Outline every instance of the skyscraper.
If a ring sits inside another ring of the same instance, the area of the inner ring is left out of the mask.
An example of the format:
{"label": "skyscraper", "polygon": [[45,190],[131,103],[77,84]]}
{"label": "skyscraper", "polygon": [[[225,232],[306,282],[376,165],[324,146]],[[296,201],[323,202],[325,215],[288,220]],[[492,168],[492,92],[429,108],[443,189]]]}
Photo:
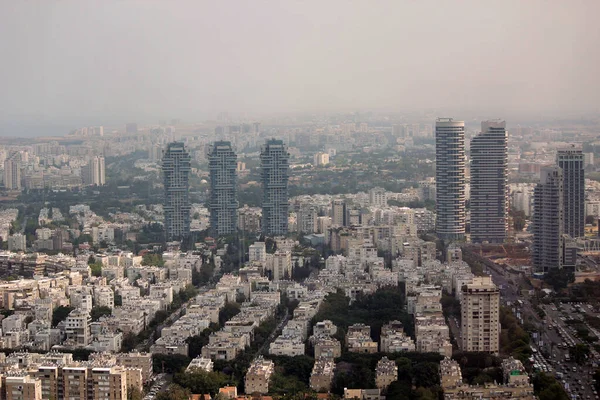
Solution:
{"label": "skyscraper", "polygon": [[262,232],[266,235],[282,235],[288,233],[288,211],[289,207],[288,198],[288,180],[289,156],[287,149],[282,140],[270,139],[261,148],[260,161],[261,159],[261,175],[263,186],[263,199]]}
{"label": "skyscraper", "polygon": [[164,208],[166,237],[167,241],[180,240],[188,236],[190,231],[189,177],[191,159],[189,154],[186,150],[183,143],[179,142],[173,142],[168,144],[162,159],[162,168],[164,180],[165,196]]}
{"label": "skyscraper", "polygon": [[463,240],[465,232],[465,147],[464,143],[465,131],[463,121],[455,121],[451,118],[437,118],[436,123],[436,209],[437,213],[436,232],[441,239],[450,240]]}
{"label": "skyscraper", "polygon": [[481,133],[472,139],[470,147],[471,152],[471,171],[470,206],[471,214],[470,223],[471,241],[475,243],[487,242],[492,243],[503,243],[506,239],[508,227],[508,221],[507,217],[508,211],[508,178],[507,174],[508,160],[506,122],[499,120],[483,121],[481,125]]}
{"label": "skyscraper", "polygon": [[499,353],[499,347],[500,326],[499,319],[500,293],[497,287],[489,276],[484,277],[475,277],[472,282],[462,287],[461,307],[462,343],[461,350],[471,352],[478,352]]}
{"label": "skyscraper", "polygon": [[105,184],[105,158],[100,156],[92,157],[86,166],[82,167],[82,177],[84,185],[94,185],[101,186]]}
{"label": "skyscraper", "polygon": [[237,156],[233,150],[230,142],[226,141],[217,141],[210,146],[208,150],[208,157],[210,176],[210,199],[209,203],[210,217],[210,224],[212,235],[217,236],[228,235],[236,232],[237,224],[237,211],[238,207],[237,196]]}
{"label": "skyscraper", "polygon": [[574,238],[583,237],[585,224],[585,189],[584,166],[584,155],[581,148],[573,147],[558,150],[556,163],[563,170],[563,199],[564,233]]}
{"label": "skyscraper", "polygon": [[4,163],[4,185],[6,189],[11,190],[21,190],[21,153],[15,152],[6,159]]}
{"label": "skyscraper", "polygon": [[331,213],[332,221],[332,225],[337,227],[346,226],[346,220],[347,214],[346,216],[347,208],[346,201],[343,199],[334,199],[332,202],[332,209]]}
{"label": "skyscraper", "polygon": [[562,234],[564,230],[564,210],[563,203],[564,199],[563,190],[563,173],[561,168],[557,166],[543,167],[542,169],[540,181],[535,188],[534,193],[533,230],[532,263],[537,272],[547,272],[549,269],[562,267],[563,246]]}

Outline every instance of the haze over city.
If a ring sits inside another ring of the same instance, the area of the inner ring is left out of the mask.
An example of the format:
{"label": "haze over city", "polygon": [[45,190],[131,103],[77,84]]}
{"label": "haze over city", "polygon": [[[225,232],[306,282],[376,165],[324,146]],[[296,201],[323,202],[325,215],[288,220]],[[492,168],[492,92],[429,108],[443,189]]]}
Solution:
{"label": "haze over city", "polygon": [[598,75],[600,29],[595,19],[600,11],[600,1],[501,1],[422,2],[394,1],[373,3],[338,1],[281,2],[135,1],[86,2],[76,1],[19,2],[3,1],[0,5],[0,48],[2,56],[0,111],[0,135],[9,136],[27,126],[70,126],[76,123],[121,123],[130,120],[154,122],[161,118],[177,117],[192,121],[215,117],[219,112],[259,115],[281,113],[386,110],[396,112],[418,112],[425,110],[459,114],[471,112],[513,118],[543,115],[582,115],[597,112],[600,102],[600,79]]}

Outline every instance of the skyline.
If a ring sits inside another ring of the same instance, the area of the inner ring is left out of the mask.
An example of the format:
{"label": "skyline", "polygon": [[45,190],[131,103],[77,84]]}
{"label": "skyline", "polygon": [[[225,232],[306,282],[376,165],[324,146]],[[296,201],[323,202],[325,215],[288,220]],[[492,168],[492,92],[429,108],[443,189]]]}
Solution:
{"label": "skyline", "polygon": [[483,112],[511,120],[529,115],[580,115],[598,112],[600,80],[594,70],[600,61],[600,53],[592,50],[600,38],[600,30],[592,19],[600,9],[598,2],[548,3],[539,1],[482,3],[471,1],[450,4],[383,3],[377,8],[342,1],[297,3],[240,3],[233,7],[214,3],[106,2],[101,4],[68,1],[40,3],[1,3],[0,46],[6,59],[1,81],[7,95],[0,99],[0,135],[10,135],[8,126],[37,125],[67,125],[80,122],[110,124],[129,120],[150,121],[173,117],[195,122],[225,111],[236,114],[321,113],[355,110],[379,110],[410,113],[426,109],[454,115]]}

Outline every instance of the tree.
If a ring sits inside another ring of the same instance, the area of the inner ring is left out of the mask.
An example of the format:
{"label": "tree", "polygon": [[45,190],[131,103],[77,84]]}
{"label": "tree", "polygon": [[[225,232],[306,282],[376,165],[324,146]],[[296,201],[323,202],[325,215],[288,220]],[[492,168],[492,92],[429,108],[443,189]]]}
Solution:
{"label": "tree", "polygon": [[52,319],[52,326],[54,327],[58,325],[58,324],[66,319],[71,311],[75,309],[73,307],[63,306],[59,306],[53,310]]}
{"label": "tree", "polygon": [[585,217],[585,222],[586,226],[588,224],[595,226],[596,226],[597,222],[597,220],[595,216],[593,215],[589,215]]}
{"label": "tree", "polygon": [[102,316],[109,316],[112,314],[112,310],[110,307],[104,306],[95,306],[97,307],[93,307],[90,313],[91,317],[94,322],[99,320]]}
{"label": "tree", "polygon": [[127,395],[127,399],[130,400],[141,400],[143,399],[143,395],[142,391],[138,388],[134,386],[129,386],[128,388]]}
{"label": "tree", "polygon": [[228,376],[220,372],[208,372],[198,368],[193,368],[191,371],[177,374],[174,377],[174,382],[184,388],[188,389],[193,393],[199,393],[203,394],[208,393],[213,396],[218,393],[219,389],[228,383]]}
{"label": "tree", "polygon": [[545,275],[544,279],[548,284],[552,286],[555,291],[559,291],[567,287],[569,283],[574,282],[575,277],[573,271],[566,268],[552,268]]}
{"label": "tree", "polygon": [[102,266],[103,266],[101,262],[94,262],[94,263],[90,265],[91,273],[91,275],[95,277],[99,277],[102,276]]}
{"label": "tree", "polygon": [[178,373],[184,368],[188,366],[190,362],[190,358],[184,355],[178,354],[164,355],[166,354],[153,354],[153,368],[154,372],[158,373],[163,371],[163,366],[166,373]]}
{"label": "tree", "polygon": [[142,261],[142,265],[147,266],[153,266],[164,267],[165,262],[163,259],[162,254],[158,254],[148,253],[143,256]]}
{"label": "tree", "polygon": [[182,387],[176,384],[170,384],[167,391],[158,393],[154,400],[188,400],[192,393],[187,389],[182,388]]}

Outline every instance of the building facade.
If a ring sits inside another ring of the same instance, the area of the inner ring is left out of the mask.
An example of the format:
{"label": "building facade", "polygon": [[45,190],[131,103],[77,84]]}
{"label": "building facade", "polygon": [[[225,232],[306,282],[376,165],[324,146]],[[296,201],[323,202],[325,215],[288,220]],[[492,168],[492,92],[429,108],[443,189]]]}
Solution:
{"label": "building facade", "polygon": [[508,228],[508,159],[506,121],[494,120],[492,121],[483,121],[481,125],[481,133],[471,140],[470,149],[471,158],[470,225],[471,241],[475,243],[502,243],[506,240]]}
{"label": "building facade", "polygon": [[167,241],[180,240],[189,236],[190,228],[190,213],[189,190],[189,174],[191,170],[191,160],[190,155],[186,150],[183,143],[179,142],[169,143],[163,155],[162,165],[165,193],[164,211],[165,219],[165,229]]}
{"label": "building facade", "polygon": [[556,166],[542,168],[540,180],[534,190],[533,233],[532,258],[532,264],[535,270],[539,272],[546,272],[553,268],[561,268],[563,248],[562,234],[564,231],[564,218],[563,173],[561,168]]}
{"label": "building facade", "polygon": [[106,183],[105,178],[105,161],[104,157],[100,156],[96,156],[91,158],[86,166],[82,167],[82,179],[84,185],[92,185],[101,186]]}
{"label": "building facade", "polygon": [[437,216],[436,232],[440,238],[447,240],[464,240],[466,220],[465,211],[465,129],[463,121],[456,121],[451,118],[438,118],[436,122],[436,207]]}
{"label": "building facade", "polygon": [[585,224],[585,186],[584,155],[581,148],[577,148],[575,146],[565,149],[559,149],[557,153],[556,162],[563,172],[563,204],[564,232],[573,238],[583,237]]}
{"label": "building facade", "polygon": [[4,162],[4,185],[6,189],[11,190],[20,190],[22,186],[21,185],[21,155],[19,152],[15,152],[8,157]]}
{"label": "building facade", "polygon": [[218,141],[210,146],[208,152],[208,157],[210,176],[210,198],[209,203],[211,235],[217,236],[229,235],[235,233],[237,229],[237,211],[238,207],[237,196],[237,156],[233,150],[231,143],[226,141]]}
{"label": "building facade", "polygon": [[270,139],[262,146],[260,155],[261,165],[261,175],[263,187],[262,220],[262,232],[266,235],[270,236],[287,234],[288,230],[288,214],[289,210],[288,195],[289,161],[289,156],[287,149],[282,140]]}
{"label": "building facade", "polygon": [[500,323],[499,318],[500,294],[498,287],[492,281],[491,277],[487,276],[485,277],[474,277],[472,283],[462,286],[461,310],[462,346],[460,350],[470,352],[478,352],[499,353],[499,348]]}

